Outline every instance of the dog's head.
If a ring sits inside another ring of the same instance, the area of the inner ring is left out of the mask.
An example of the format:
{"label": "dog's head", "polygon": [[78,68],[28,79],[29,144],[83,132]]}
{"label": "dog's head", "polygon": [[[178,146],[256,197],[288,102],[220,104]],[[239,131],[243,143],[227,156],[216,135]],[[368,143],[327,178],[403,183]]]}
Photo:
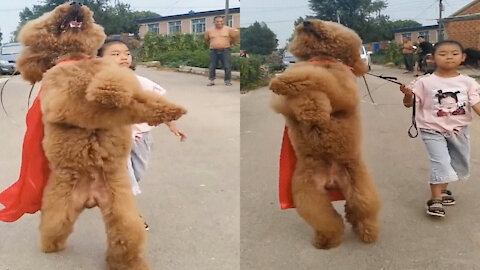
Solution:
{"label": "dog's head", "polygon": [[95,56],[98,48],[102,45],[105,39],[105,35],[102,27],[94,23],[93,14],[87,7],[77,2],[68,2],[57,7],[52,11],[47,13],[36,19],[29,22],[21,29],[18,39],[23,44],[24,48],[18,60],[18,69],[25,79],[33,83],[41,80],[42,74],[54,65],[57,60],[67,58],[76,59],[87,56]]}
{"label": "dog's head", "polygon": [[359,36],[352,30],[340,24],[332,22],[317,20],[309,20],[298,25],[295,29],[295,34],[294,38],[290,44],[289,49],[292,54],[299,59],[305,61],[317,57],[329,57],[334,58],[353,68],[353,72],[358,76],[367,72],[367,67],[363,62],[360,56],[360,50],[362,42]]}

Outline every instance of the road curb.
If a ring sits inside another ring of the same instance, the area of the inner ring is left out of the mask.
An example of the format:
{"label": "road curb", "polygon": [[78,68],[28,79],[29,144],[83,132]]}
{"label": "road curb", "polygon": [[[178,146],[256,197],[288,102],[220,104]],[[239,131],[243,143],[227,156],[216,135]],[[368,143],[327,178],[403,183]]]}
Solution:
{"label": "road curb", "polygon": [[[208,76],[209,71],[208,68],[203,68],[187,66],[180,66],[177,70],[180,72],[191,73],[201,75]],[[216,69],[216,77],[219,78],[224,78],[224,70],[220,69]],[[232,79],[240,79],[240,72],[238,71],[232,71],[231,74]]]}

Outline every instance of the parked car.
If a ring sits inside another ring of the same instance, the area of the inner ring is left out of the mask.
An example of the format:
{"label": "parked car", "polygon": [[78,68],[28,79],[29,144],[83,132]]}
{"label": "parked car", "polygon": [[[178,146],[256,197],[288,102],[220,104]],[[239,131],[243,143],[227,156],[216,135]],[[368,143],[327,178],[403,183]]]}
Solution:
{"label": "parked car", "polygon": [[22,47],[20,43],[6,43],[0,47],[0,74],[13,74],[17,72],[16,69],[16,62]]}
{"label": "parked car", "polygon": [[364,63],[368,66],[368,70],[371,70],[371,59],[370,55],[373,53],[370,51],[366,51],[365,47],[363,46],[361,46],[360,51],[360,56]]}
{"label": "parked car", "polygon": [[285,51],[283,56],[282,61],[284,68],[287,68],[290,64],[298,62],[297,61],[297,60],[290,52],[286,51]]}

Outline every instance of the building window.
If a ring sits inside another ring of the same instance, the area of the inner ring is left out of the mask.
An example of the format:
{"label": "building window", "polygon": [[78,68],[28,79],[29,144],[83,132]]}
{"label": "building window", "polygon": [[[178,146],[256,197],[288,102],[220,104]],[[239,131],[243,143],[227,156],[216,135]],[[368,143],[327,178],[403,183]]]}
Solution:
{"label": "building window", "polygon": [[173,22],[168,22],[169,30],[169,34],[181,33],[181,21],[171,21]]}
{"label": "building window", "polygon": [[205,31],[205,18],[200,18],[202,19],[192,19],[191,24],[192,22],[192,33],[204,33]]}
{"label": "building window", "polygon": [[232,27],[233,23],[232,15],[230,15],[229,14],[228,19],[226,23],[227,26]]}
{"label": "building window", "polygon": [[407,32],[409,33],[404,33],[402,34],[402,38],[405,37],[409,38],[407,39],[411,41],[411,32]]}
{"label": "building window", "polygon": [[428,41],[429,41],[429,32],[427,31],[420,31],[419,34],[419,36],[424,36],[425,40]]}
{"label": "building window", "polygon": [[152,32],[156,34],[159,34],[159,24],[157,23],[153,24],[148,24],[148,32]]}

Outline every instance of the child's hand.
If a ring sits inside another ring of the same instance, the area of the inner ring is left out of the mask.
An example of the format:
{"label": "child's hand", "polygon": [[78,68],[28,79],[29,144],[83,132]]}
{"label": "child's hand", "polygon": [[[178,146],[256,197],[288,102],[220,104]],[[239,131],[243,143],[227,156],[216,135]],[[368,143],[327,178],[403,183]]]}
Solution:
{"label": "child's hand", "polygon": [[400,86],[400,90],[403,94],[407,95],[411,95],[413,94],[412,90],[408,88],[404,85],[402,85]]}
{"label": "child's hand", "polygon": [[400,91],[404,94],[403,103],[405,107],[412,107],[413,105],[413,100],[414,94],[413,96],[413,91],[405,86],[406,85],[401,85],[400,87]]}
{"label": "child's hand", "polygon": [[186,136],[185,134],[178,129],[177,128],[174,122],[170,122],[166,123],[169,128],[170,131],[176,136],[180,137],[180,141],[185,141],[187,137]]}

